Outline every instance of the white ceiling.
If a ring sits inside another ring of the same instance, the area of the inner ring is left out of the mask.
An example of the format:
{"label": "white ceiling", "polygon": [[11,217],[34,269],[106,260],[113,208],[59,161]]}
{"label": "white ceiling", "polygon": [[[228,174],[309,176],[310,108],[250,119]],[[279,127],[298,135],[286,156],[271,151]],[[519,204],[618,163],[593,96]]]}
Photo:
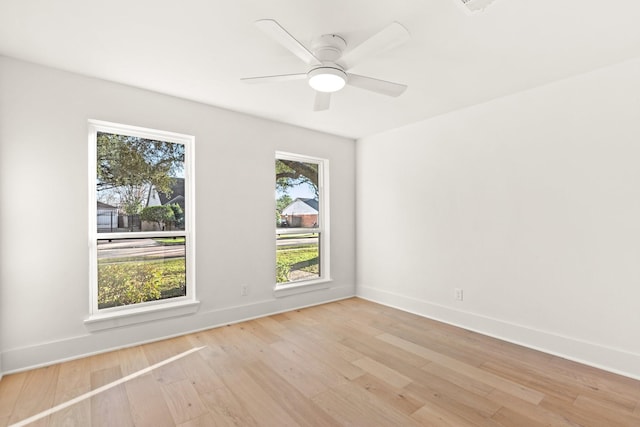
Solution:
{"label": "white ceiling", "polygon": [[[354,138],[369,135],[628,59],[640,56],[640,0],[496,0],[483,11],[468,15],[460,0],[227,0],[0,0],[0,54],[301,126]],[[267,85],[250,85],[240,82],[240,77],[306,72],[306,65],[255,27],[253,21],[264,18],[274,18],[300,41],[307,45],[318,35],[329,33],[341,35],[352,48],[395,20],[405,26],[413,36],[409,42],[362,62],[350,71],[410,86],[399,98],[390,98],[349,86],[333,96],[330,111],[312,112],[314,93],[304,80]]]}

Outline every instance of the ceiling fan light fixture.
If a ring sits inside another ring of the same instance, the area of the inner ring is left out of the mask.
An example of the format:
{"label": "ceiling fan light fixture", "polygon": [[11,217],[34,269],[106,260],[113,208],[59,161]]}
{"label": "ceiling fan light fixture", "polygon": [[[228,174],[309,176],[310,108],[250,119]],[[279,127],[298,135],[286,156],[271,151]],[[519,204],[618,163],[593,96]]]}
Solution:
{"label": "ceiling fan light fixture", "polygon": [[308,81],[310,86],[316,91],[330,93],[341,90],[345,86],[347,79],[347,75],[342,69],[331,67],[319,67],[312,70],[308,73]]}

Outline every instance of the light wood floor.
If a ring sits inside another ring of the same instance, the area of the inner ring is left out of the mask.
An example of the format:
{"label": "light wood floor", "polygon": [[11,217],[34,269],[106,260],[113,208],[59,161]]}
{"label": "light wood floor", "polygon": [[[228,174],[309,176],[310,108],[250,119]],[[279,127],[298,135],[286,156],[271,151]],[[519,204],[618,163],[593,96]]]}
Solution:
{"label": "light wood floor", "polygon": [[640,426],[640,382],[493,339],[355,298],[282,314],[7,376],[0,383],[0,427],[13,424],[88,392],[198,346],[206,347],[34,422],[33,426],[232,426],[326,426],[341,425],[376,426]]}

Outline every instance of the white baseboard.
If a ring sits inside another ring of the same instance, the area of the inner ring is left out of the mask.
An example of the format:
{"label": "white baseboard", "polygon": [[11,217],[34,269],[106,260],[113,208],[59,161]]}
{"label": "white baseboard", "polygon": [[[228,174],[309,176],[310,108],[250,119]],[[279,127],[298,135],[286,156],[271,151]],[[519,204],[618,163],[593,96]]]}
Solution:
{"label": "white baseboard", "polygon": [[358,297],[408,312],[456,326],[519,345],[632,378],[640,380],[640,355],[609,347],[516,324],[502,320],[471,313],[413,298],[369,287],[359,286],[356,293]]}
{"label": "white baseboard", "polygon": [[353,297],[354,286],[343,286],[322,290],[322,294],[318,293],[309,293],[293,298],[281,298],[221,309],[208,311],[180,317],[90,333],[84,335],[22,348],[3,350],[0,361],[4,374],[8,374],[58,363],[119,349],[174,337],[252,319]]}

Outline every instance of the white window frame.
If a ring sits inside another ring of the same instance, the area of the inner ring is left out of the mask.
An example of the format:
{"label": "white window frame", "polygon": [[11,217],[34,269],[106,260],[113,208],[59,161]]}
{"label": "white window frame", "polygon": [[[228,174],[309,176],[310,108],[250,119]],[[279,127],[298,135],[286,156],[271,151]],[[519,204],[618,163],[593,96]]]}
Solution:
{"label": "white window frame", "polygon": [[[194,136],[97,120],[89,120],[88,146],[89,168],[88,174],[89,192],[89,254],[90,314],[84,323],[89,330],[97,330],[144,322],[193,313],[197,311],[199,303],[196,299],[195,268],[195,227],[194,144],[195,140]],[[181,144],[185,147],[184,173],[185,181],[185,230],[174,231],[108,232],[98,232],[96,219],[97,211],[96,175],[97,161],[97,136],[98,132],[132,136]],[[107,239],[131,239],[149,236],[151,233],[155,237],[185,237],[186,296],[102,309],[98,309],[97,254],[97,241]]]}
{"label": "white window frame", "polygon": [[318,164],[318,190],[319,204],[318,211],[319,215],[318,228],[275,228],[275,236],[274,249],[277,250],[277,237],[281,234],[319,233],[320,277],[308,280],[302,280],[284,283],[276,283],[274,290],[274,296],[280,297],[328,288],[331,281],[330,266],[330,231],[329,178],[329,159],[281,151],[276,151],[275,160],[279,159]]}

